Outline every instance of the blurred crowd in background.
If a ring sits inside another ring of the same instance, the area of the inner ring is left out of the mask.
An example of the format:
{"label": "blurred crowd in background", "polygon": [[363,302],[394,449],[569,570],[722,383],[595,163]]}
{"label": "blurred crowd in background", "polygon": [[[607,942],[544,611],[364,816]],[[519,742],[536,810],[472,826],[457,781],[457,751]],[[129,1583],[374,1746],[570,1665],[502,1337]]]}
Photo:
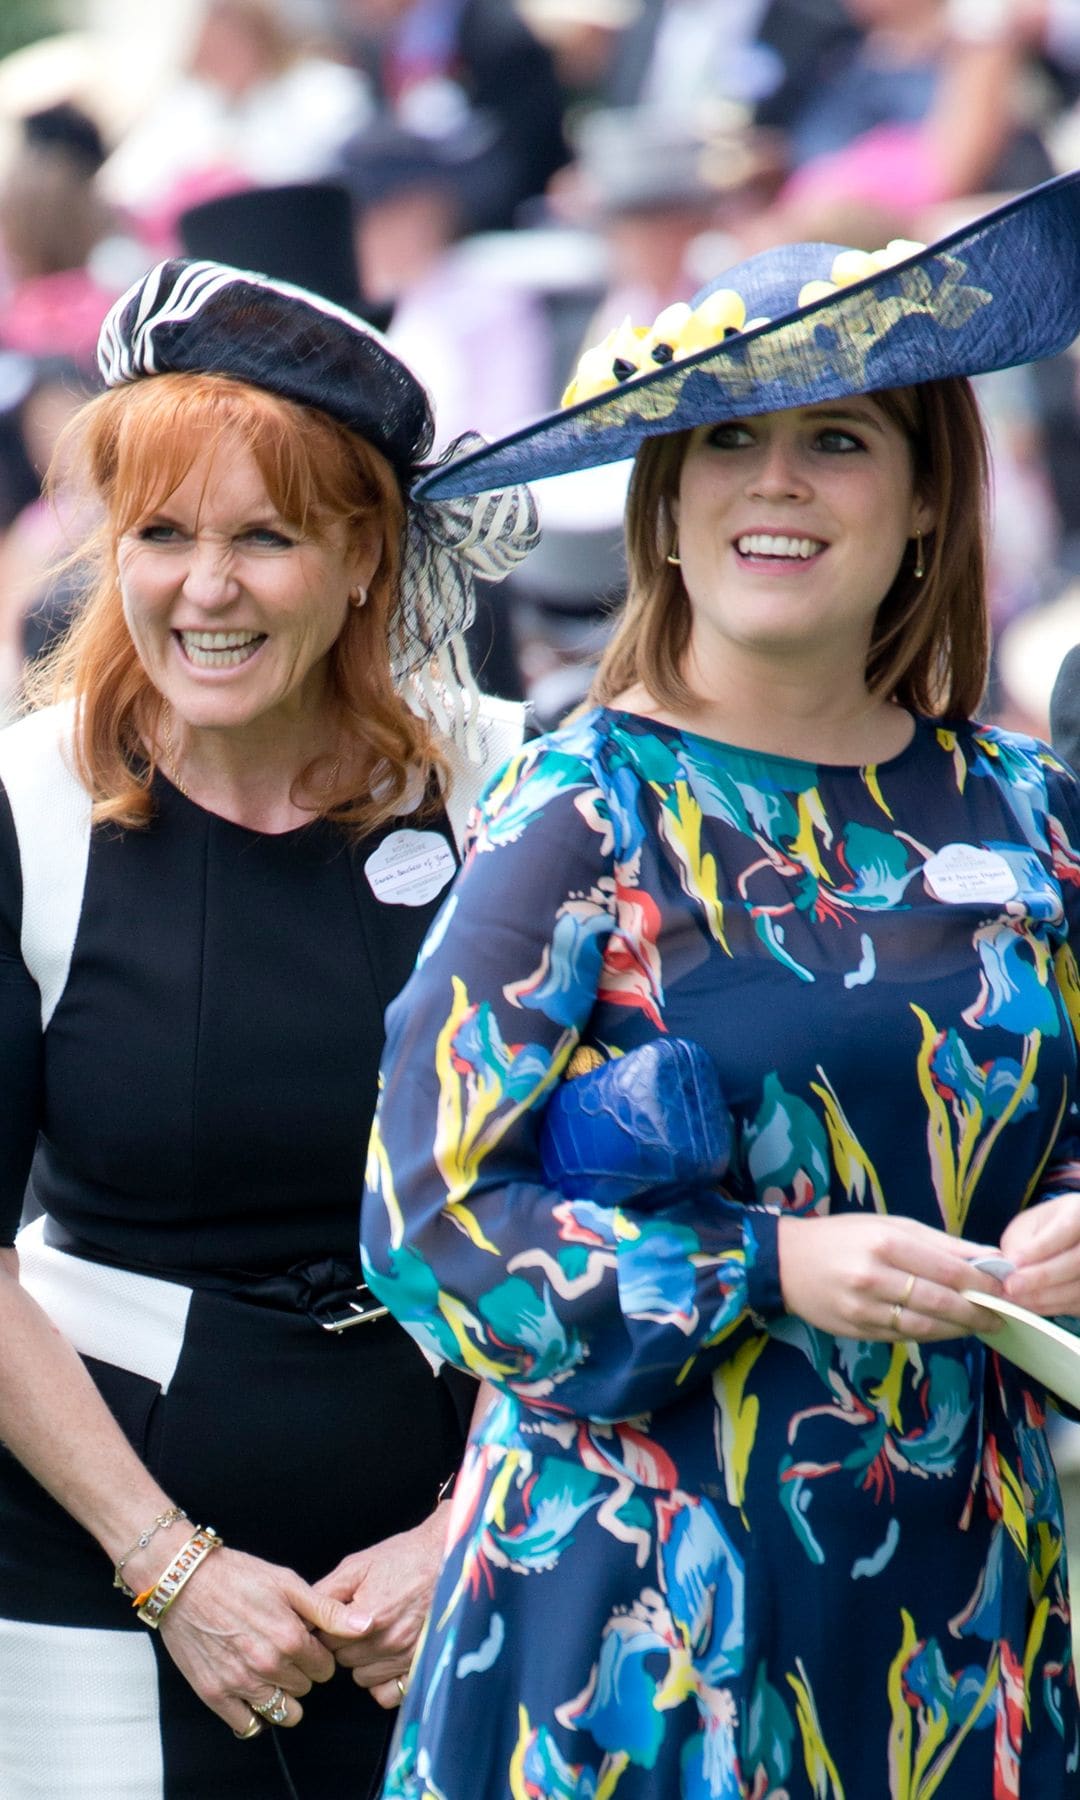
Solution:
{"label": "blurred crowd in background", "polygon": [[[1080,163],[1080,0],[186,0],[174,65],[144,84],[116,36],[94,28],[92,0],[69,0],[66,27],[0,61],[0,715],[13,704],[23,659],[41,654],[77,603],[78,575],[62,559],[91,522],[59,472],[52,506],[41,499],[40,480],[65,417],[95,387],[94,340],[109,302],[161,255],[207,255],[310,285],[375,321],[433,391],[442,449],[467,428],[493,437],[555,407],[582,348],[627,316],[641,326],[754,250],[796,237],[876,248],[897,237],[929,241],[1016,191]],[[1080,368],[1073,356],[978,383],[991,424],[997,497],[992,580],[997,650],[988,717],[1045,735],[1048,695],[1061,656],[1080,635]],[[620,465],[539,485],[543,546],[478,618],[472,648],[483,687],[531,702],[538,725],[552,725],[582,697],[623,581],[620,521],[628,468]]]}

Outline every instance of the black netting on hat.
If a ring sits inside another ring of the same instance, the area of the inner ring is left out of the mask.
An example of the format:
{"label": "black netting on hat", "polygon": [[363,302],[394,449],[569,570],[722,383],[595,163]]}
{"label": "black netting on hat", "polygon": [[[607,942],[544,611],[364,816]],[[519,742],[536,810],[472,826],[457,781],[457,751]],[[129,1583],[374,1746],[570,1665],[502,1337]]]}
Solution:
{"label": "black netting on hat", "polygon": [[326,412],[382,451],[406,484],[411,469],[429,451],[434,434],[431,407],[423,386],[370,325],[318,296],[262,276],[214,263],[176,259],[160,264],[115,303],[103,326],[98,357],[108,386],[163,372],[222,373]]}

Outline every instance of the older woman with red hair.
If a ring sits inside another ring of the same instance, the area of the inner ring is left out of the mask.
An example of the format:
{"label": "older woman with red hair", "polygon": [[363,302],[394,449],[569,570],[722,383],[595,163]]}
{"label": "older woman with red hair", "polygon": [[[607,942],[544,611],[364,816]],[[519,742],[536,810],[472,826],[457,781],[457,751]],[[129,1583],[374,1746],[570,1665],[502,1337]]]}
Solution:
{"label": "older woman with red hair", "polygon": [[[63,453],[85,476],[100,513],[90,587],[74,627],[37,682],[38,706],[0,736],[0,1110],[0,1438],[0,1790],[13,1800],[44,1792],[143,1800],[365,1792],[376,1777],[430,1592],[442,1529],[440,1497],[457,1466],[476,1385],[439,1374],[362,1284],[355,1223],[386,1005],[401,984],[457,866],[460,825],[484,771],[521,733],[516,711],[478,700],[459,646],[476,574],[501,575],[532,541],[534,516],[523,489],[481,506],[420,506],[406,496],[433,434],[425,390],[365,324],[315,296],[214,263],[161,264],[114,306],[99,351],[107,389],[72,421]],[[42,1216],[16,1236],[27,1182]]]}

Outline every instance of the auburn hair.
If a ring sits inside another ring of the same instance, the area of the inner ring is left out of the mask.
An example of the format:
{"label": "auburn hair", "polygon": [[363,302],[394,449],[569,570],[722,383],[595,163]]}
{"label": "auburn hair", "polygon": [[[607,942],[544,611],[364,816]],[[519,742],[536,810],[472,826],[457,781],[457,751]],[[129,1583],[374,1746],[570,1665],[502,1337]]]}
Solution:
{"label": "auburn hair", "polygon": [[[914,551],[908,551],[876,615],[866,669],[869,690],[933,719],[970,718],[982,700],[989,668],[989,624],[986,571],[990,463],[982,419],[971,385],[959,377],[903,388],[883,390],[869,396],[902,432],[910,445],[916,493],[934,509],[935,526],[924,540],[925,574],[916,578]],[[626,518],[628,591],[626,603],[600,662],[589,698],[606,705],[638,683],[661,705],[681,709],[693,700],[684,672],[691,627],[690,605],[678,568],[666,562],[676,537],[672,508],[691,431],[650,437],[638,451],[630,484]]]}
{"label": "auburn hair", "polygon": [[94,799],[94,821],[139,828],[153,817],[152,785],[165,703],[137,655],[124,615],[116,557],[122,537],[159,509],[201,456],[226,444],[231,455],[238,444],[252,456],[277,513],[297,530],[318,539],[333,522],[344,523],[350,540],[381,534],[381,555],[362,608],[349,608],[341,633],[329,652],[329,704],[338,748],[311,761],[296,777],[292,797],[315,817],[331,817],[360,834],[400,812],[407,789],[435,793],[434,774],[445,766],[430,728],[395,690],[388,646],[398,599],[406,524],[405,503],[398,478],[383,454],[325,414],[221,374],[172,374],[143,379],[96,396],[76,413],[60,436],[51,467],[88,488],[100,522],[68,562],[85,574],[86,592],[70,630],[27,681],[30,705],[75,699],[75,766]]}

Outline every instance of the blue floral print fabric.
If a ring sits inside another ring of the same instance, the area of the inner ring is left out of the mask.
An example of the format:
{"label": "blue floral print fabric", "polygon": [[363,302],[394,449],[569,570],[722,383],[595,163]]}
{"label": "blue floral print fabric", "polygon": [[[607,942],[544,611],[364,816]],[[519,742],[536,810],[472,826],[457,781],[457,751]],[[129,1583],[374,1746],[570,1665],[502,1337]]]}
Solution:
{"label": "blue floral print fabric", "polygon": [[[367,1280],[426,1350],[494,1383],[501,1397],[478,1430],[454,1496],[448,1554],[395,1739],[385,1794],[403,1800],[1026,1800],[1080,1794],[1080,1725],[1072,1664],[1060,1497],[1048,1448],[1046,1393],[971,1336],[928,1346],[833,1337],[784,1311],[776,1259],[779,1215],[902,1214],[989,1245],[1018,1210],[1080,1184],[1075,1096],[1080,986],[1070,936],[1080,920],[1080,787],[1043,745],[996,730],[919,721],[907,750],[877,767],[819,766],[748,751],[625,713],[599,708],[524,749],[487,793],[468,863],[393,1007],[364,1207]],[[536,1147],[543,1106],[580,1041],[614,1057],[663,1032],[698,1040],[715,1058],[735,1129],[725,1188],[667,1186],[617,1208],[545,1188]]]}

